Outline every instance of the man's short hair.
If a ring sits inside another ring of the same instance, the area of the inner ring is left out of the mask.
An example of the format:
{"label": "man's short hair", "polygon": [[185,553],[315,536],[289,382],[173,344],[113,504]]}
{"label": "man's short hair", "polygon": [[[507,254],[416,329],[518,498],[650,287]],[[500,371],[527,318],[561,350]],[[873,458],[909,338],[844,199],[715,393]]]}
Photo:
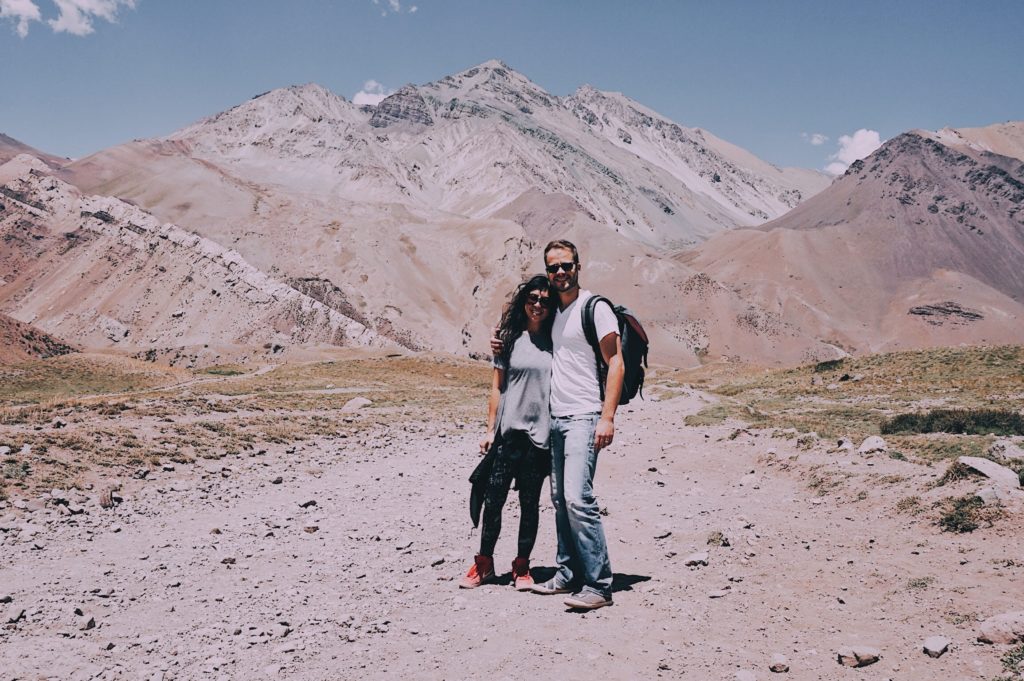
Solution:
{"label": "man's short hair", "polygon": [[570,251],[573,257],[573,262],[579,263],[579,257],[577,248],[573,243],[567,240],[562,239],[549,242],[544,249],[544,259],[546,263],[546,257],[549,251],[556,249],[562,249]]}

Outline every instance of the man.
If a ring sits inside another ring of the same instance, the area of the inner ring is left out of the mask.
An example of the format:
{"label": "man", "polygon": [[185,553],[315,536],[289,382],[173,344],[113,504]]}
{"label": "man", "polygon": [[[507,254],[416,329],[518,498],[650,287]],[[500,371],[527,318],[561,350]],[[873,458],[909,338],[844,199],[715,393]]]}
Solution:
{"label": "man", "polygon": [[593,489],[598,452],[612,443],[614,436],[614,419],[622,387],[624,372],[617,321],[611,307],[599,301],[593,313],[601,354],[608,368],[603,402],[595,351],[585,337],[582,321],[582,310],[592,293],[579,287],[580,261],[576,247],[570,241],[558,240],[549,243],[543,250],[547,276],[559,301],[552,331],[553,353],[550,403],[552,420],[551,431],[552,474],[551,493],[556,519],[558,572],[549,581],[533,586],[533,592],[549,595],[576,592],[564,601],[570,608],[595,609],[612,604],[612,572],[598,504]]}

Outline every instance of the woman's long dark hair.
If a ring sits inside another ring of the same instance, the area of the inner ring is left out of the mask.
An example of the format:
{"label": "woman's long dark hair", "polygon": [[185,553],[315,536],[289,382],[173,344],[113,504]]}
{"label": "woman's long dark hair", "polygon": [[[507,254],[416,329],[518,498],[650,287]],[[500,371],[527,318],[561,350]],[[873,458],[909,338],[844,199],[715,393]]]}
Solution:
{"label": "woman's long dark hair", "polygon": [[551,313],[543,322],[542,331],[549,336],[554,319],[554,312],[553,308],[556,300],[547,277],[543,275],[535,275],[518,286],[512,294],[502,316],[499,326],[498,337],[502,342],[502,359],[507,363],[515,342],[527,328],[527,316],[525,312],[525,307],[529,294],[535,292],[547,292],[550,297],[549,302]]}

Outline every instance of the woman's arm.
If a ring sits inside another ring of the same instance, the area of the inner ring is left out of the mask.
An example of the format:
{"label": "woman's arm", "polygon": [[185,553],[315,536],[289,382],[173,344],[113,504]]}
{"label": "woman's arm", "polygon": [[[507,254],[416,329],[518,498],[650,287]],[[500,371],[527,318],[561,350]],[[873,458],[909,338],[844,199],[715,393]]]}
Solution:
{"label": "woman's arm", "polygon": [[504,370],[494,367],[492,377],[492,384],[488,402],[488,407],[487,428],[485,437],[480,441],[480,449],[482,454],[487,452],[493,442],[496,416],[500,398],[500,389],[504,379]]}

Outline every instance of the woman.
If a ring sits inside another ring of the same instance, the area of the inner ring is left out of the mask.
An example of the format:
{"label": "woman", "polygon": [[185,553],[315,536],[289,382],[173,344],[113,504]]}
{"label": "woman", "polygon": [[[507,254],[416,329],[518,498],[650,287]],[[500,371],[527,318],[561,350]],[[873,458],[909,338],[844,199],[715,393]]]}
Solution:
{"label": "woman", "polygon": [[487,435],[480,441],[480,451],[493,457],[484,500],[480,552],[459,587],[474,588],[494,578],[493,552],[501,529],[501,514],[512,480],[516,479],[521,509],[517,556],[512,565],[512,574],[515,588],[521,591],[529,590],[534,583],[529,571],[529,559],[537,536],[539,499],[544,479],[550,472],[549,435],[550,421],[549,402],[551,367],[551,329],[555,299],[546,276],[538,275],[521,284],[512,295],[500,322],[498,336],[503,342],[503,352],[495,357],[488,411]]}

